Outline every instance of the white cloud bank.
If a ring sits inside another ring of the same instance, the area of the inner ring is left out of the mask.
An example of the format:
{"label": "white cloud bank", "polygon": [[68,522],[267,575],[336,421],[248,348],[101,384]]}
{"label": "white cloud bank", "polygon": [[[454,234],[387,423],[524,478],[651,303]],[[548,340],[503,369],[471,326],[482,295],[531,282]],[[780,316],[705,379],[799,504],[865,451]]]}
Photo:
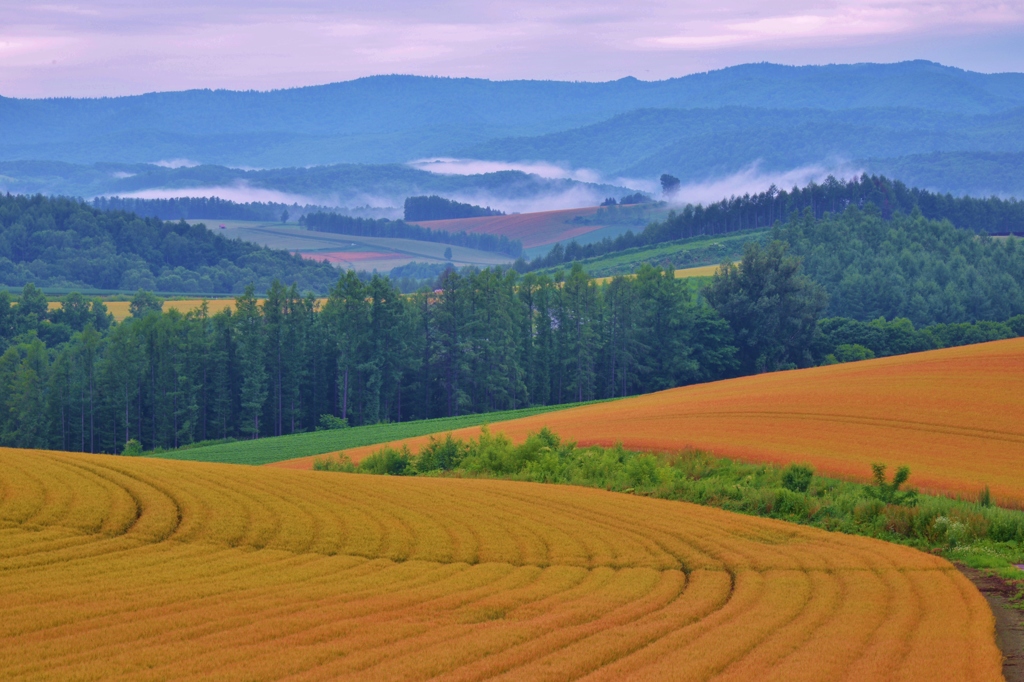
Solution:
{"label": "white cloud bank", "polygon": [[[730,175],[682,185],[669,202],[676,205],[713,203],[727,198],[762,192],[772,185],[788,190],[795,186],[802,187],[811,182],[821,183],[830,175],[843,179],[859,176],[861,169],[839,162],[807,165],[784,171],[763,171],[758,162]],[[361,191],[353,191],[343,196],[308,196],[269,188],[253,187],[242,181],[230,185],[181,188],[151,188],[117,195],[128,198],[156,199],[217,197],[238,203],[259,202],[325,206],[343,209],[356,206],[386,212],[396,218],[401,217],[401,207],[406,196],[371,195]],[[527,196],[510,196],[479,190],[468,189],[444,193],[445,197],[456,201],[490,207],[508,213],[524,213],[576,208],[599,205],[607,196],[587,185],[578,185],[563,191],[545,192]],[[453,163],[442,163],[436,168],[443,168],[445,173],[466,175],[503,170],[543,169],[547,173],[544,177],[577,179],[579,172],[566,169],[555,164],[535,163],[509,164],[498,162],[461,159]],[[652,179],[602,179],[593,171],[586,171],[592,182],[604,182],[647,193],[654,199],[662,199],[659,181]],[[413,189],[409,195],[430,194],[429,190]]]}
{"label": "white cloud bank", "polygon": [[569,179],[582,182],[595,183],[603,182],[599,173],[589,169],[572,169],[553,163],[543,161],[535,162],[516,162],[439,157],[411,161],[407,165],[417,169],[439,174],[452,175],[473,175],[512,170],[536,175],[549,179]]}
{"label": "white cloud bank", "polygon": [[813,181],[820,184],[830,175],[842,180],[860,176],[862,170],[841,162],[830,164],[812,164],[785,171],[762,171],[758,163],[753,164],[729,176],[693,183],[684,184],[672,198],[671,203],[683,205],[688,203],[705,205],[733,197],[764,192],[772,185],[788,191],[795,186],[801,188]]}
{"label": "white cloud bank", "polygon": [[174,169],[198,167],[201,163],[185,158],[174,158],[153,162],[152,165],[165,168]]}
{"label": "white cloud bank", "polygon": [[245,183],[240,182],[229,186],[214,186],[183,188],[154,188],[125,193],[116,193],[116,195],[125,198],[152,199],[197,198],[209,198],[214,197],[239,203],[262,202],[307,205],[307,204],[324,205],[323,201],[297,194],[264,188],[254,188]]}

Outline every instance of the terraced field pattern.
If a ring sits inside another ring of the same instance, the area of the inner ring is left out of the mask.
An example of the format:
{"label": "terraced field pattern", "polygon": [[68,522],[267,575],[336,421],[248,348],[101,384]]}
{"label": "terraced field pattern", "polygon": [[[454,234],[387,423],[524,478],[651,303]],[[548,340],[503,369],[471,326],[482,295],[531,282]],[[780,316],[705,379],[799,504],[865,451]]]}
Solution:
{"label": "terraced field pattern", "polygon": [[945,560],[906,547],[690,505],[589,489],[499,481],[388,477],[4,449],[0,459],[0,678],[33,679],[453,679],[609,680],[614,679],[922,679],[1001,680],[1001,658],[994,642],[992,615],[980,593]]}
{"label": "terraced field pattern", "polygon": [[[974,497],[987,484],[996,500],[1012,506],[1024,505],[1024,338],[810,369],[773,373],[693,386],[494,424],[491,431],[505,433],[517,442],[546,425],[567,440],[610,446],[619,441],[632,450],[677,451],[692,447],[749,461],[808,462],[821,472],[855,480],[868,480],[872,461],[911,467],[911,483],[927,491]],[[281,462],[274,466],[311,468],[313,458]],[[346,450],[355,462],[381,446]],[[479,428],[456,431],[463,438],[475,437]],[[427,440],[423,437],[406,441],[415,449]]]}

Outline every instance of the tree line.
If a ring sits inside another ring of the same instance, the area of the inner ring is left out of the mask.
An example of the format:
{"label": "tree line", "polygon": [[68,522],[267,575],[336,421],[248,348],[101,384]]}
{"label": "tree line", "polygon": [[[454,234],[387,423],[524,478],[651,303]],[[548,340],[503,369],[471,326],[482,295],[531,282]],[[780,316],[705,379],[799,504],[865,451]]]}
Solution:
{"label": "tree line", "polygon": [[117,197],[95,197],[90,205],[101,211],[120,211],[133,213],[142,217],[150,217],[173,221],[195,219],[232,220],[276,222],[286,215],[296,219],[305,212],[324,209],[318,206],[278,203],[280,202],[254,202],[240,203],[213,197],[182,197],[163,199],[149,199]]}
{"label": "tree line", "polygon": [[1001,234],[1024,233],[1024,202],[1013,199],[960,197],[914,188],[882,176],[864,175],[843,182],[830,175],[822,184],[813,183],[787,191],[772,185],[764,192],[726,199],[706,206],[688,204],[679,211],[673,211],[664,221],[652,223],[639,233],[630,231],[614,239],[606,238],[598,242],[583,244],[573,241],[566,245],[557,245],[547,254],[528,261],[521,259],[513,266],[521,272],[553,267],[610,253],[682,239],[726,234],[769,227],[798,218],[808,211],[813,218],[820,219],[827,214],[842,214],[850,205],[862,209],[873,205],[885,221],[901,215],[919,214],[930,220],[947,220],[957,227],[975,233]]}
{"label": "tree line", "polygon": [[510,240],[507,236],[479,233],[453,232],[432,229],[411,224],[401,220],[359,218],[319,211],[301,216],[299,223],[311,230],[316,231],[361,236],[411,239],[448,244],[504,254],[514,258],[519,257],[523,251],[522,243],[518,240]]}
{"label": "tree line", "polygon": [[365,281],[350,271],[339,276],[325,301],[275,281],[261,301],[251,286],[235,301],[234,309],[211,315],[205,307],[189,313],[160,312],[160,300],[141,292],[132,302],[130,319],[114,324],[101,303],[72,293],[52,312],[40,290],[26,285],[16,306],[5,291],[0,297],[0,445],[119,453],[130,439],[148,449],[178,447],[199,441],[257,438],[314,430],[327,416],[355,426],[625,396],[722,378],[1014,336],[1024,332],[1024,316],[997,323],[954,324],[918,330],[911,321],[821,319],[829,304],[826,290],[806,275],[784,241],[749,244],[740,265],[729,265],[704,288],[651,265],[598,286],[578,264],[556,276],[497,269],[443,272],[435,286],[404,297],[387,277],[376,275]]}
{"label": "tree line", "polygon": [[447,199],[436,195],[429,196],[415,196],[406,198],[404,205],[404,220],[409,221],[425,221],[506,215],[502,211]]}

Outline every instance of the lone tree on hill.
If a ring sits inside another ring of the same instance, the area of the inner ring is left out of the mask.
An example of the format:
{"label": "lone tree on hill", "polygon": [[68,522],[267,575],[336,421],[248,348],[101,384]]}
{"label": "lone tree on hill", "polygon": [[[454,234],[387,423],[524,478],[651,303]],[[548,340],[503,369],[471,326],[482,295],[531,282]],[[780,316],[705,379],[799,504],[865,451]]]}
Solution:
{"label": "lone tree on hill", "polygon": [[668,174],[663,174],[660,178],[662,189],[665,196],[670,197],[674,195],[679,191],[681,183],[678,178]]}

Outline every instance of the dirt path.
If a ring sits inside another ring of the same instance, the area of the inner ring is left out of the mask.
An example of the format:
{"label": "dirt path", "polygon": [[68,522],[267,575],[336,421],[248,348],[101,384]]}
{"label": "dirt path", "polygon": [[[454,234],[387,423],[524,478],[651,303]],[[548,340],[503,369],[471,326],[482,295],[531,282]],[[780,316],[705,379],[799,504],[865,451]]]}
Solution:
{"label": "dirt path", "polygon": [[989,604],[995,617],[997,643],[1004,656],[1003,674],[1007,682],[1024,682],[1024,612],[1010,606],[1009,599],[1015,591],[1008,583],[997,577],[986,575],[981,571],[963,566],[958,566],[959,570],[976,585]]}

